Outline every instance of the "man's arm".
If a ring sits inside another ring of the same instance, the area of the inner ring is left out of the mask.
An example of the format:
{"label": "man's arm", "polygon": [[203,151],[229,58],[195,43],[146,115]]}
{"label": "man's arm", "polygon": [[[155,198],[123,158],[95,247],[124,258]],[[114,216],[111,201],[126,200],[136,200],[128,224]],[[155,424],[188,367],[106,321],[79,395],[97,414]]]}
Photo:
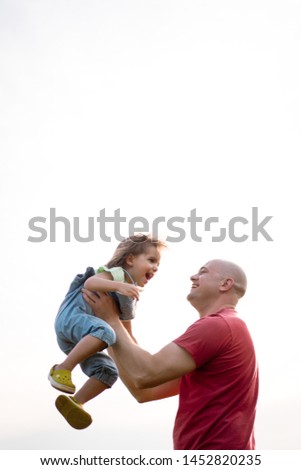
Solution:
{"label": "man's arm", "polygon": [[[148,389],[156,386],[157,392],[153,389],[151,393],[156,393],[157,398],[154,397],[149,399],[157,399],[174,395],[178,392],[179,378],[185,374],[190,372],[197,367],[192,357],[182,348],[173,343],[168,344],[155,354],[151,354],[136,344],[134,342],[124,328],[118,316],[118,310],[113,300],[108,295],[104,294],[99,299],[91,293],[83,290],[83,297],[92,308],[95,314],[109,323],[115,331],[117,339],[115,344],[111,346],[112,356],[116,362],[117,366],[121,372],[121,378],[129,389],[134,395],[133,390]],[[165,383],[165,387],[161,386]]]}
{"label": "man's arm", "polygon": [[117,366],[120,378],[129,391],[138,402],[141,403],[168,398],[173,396],[178,395],[179,391],[180,379],[175,379],[171,381],[155,387],[144,389],[136,388],[131,378],[118,360],[118,359],[114,354],[112,347],[108,349],[109,354],[114,360]]}
{"label": "man's arm", "polygon": [[124,327],[134,342],[137,344],[137,342],[134,336],[133,337],[132,326],[132,320],[122,320],[123,327]]}

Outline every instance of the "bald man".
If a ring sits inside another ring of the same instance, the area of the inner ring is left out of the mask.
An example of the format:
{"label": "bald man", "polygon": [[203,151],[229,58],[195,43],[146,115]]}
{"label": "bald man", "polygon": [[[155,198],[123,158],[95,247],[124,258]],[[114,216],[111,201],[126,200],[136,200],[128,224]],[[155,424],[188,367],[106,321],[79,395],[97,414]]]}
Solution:
{"label": "bald man", "polygon": [[84,297],[97,315],[109,323],[115,331],[117,339],[110,352],[116,363],[122,380],[134,397],[141,403],[179,395],[179,405],[175,421],[173,436],[175,450],[255,450],[254,425],[258,392],[258,372],[254,346],[248,328],[236,312],[236,306],[239,300],[246,292],[247,280],[244,271],[237,265],[229,261],[216,259],[208,262],[200,268],[197,274],[191,276],[192,286],[187,298],[199,315],[199,319],[194,323],[179,337],[155,354],[150,354],[135,343],[123,326],[115,306],[110,297],[103,295],[101,299],[87,291],[83,291]]}

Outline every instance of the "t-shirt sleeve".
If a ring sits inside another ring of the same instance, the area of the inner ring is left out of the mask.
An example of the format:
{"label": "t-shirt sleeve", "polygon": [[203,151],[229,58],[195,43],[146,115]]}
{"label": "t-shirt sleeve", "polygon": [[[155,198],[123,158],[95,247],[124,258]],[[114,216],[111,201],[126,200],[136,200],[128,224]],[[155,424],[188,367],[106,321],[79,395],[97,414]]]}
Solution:
{"label": "t-shirt sleeve", "polygon": [[100,266],[97,270],[96,272],[99,273],[106,271],[106,272],[110,272],[110,273],[112,276],[114,281],[123,282],[125,282],[125,277],[123,268],[119,267],[118,267],[107,268],[107,266]]}
{"label": "t-shirt sleeve", "polygon": [[223,349],[227,347],[232,340],[232,335],[229,327],[222,317],[218,316],[213,316],[211,317],[205,317],[195,322],[187,329],[185,333],[173,341],[173,342],[187,351],[192,357],[198,367],[200,367],[220,353]]}

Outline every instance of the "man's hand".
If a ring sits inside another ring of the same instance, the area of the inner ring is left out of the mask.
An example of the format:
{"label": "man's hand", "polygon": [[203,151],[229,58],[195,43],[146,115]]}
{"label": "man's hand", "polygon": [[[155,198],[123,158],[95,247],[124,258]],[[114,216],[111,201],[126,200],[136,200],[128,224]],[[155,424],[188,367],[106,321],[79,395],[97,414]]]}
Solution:
{"label": "man's hand", "polygon": [[83,298],[92,309],[96,316],[101,318],[110,324],[119,319],[119,311],[115,301],[111,296],[104,292],[99,296],[92,292],[88,290],[83,288],[82,291]]}

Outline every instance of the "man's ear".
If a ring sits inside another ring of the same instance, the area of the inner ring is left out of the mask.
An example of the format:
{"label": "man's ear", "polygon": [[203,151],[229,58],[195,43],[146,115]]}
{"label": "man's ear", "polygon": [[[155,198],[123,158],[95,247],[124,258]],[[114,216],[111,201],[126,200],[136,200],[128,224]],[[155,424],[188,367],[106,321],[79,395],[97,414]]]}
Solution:
{"label": "man's ear", "polygon": [[234,284],[234,280],[231,278],[226,278],[220,281],[220,290],[224,291],[225,292],[231,289]]}

